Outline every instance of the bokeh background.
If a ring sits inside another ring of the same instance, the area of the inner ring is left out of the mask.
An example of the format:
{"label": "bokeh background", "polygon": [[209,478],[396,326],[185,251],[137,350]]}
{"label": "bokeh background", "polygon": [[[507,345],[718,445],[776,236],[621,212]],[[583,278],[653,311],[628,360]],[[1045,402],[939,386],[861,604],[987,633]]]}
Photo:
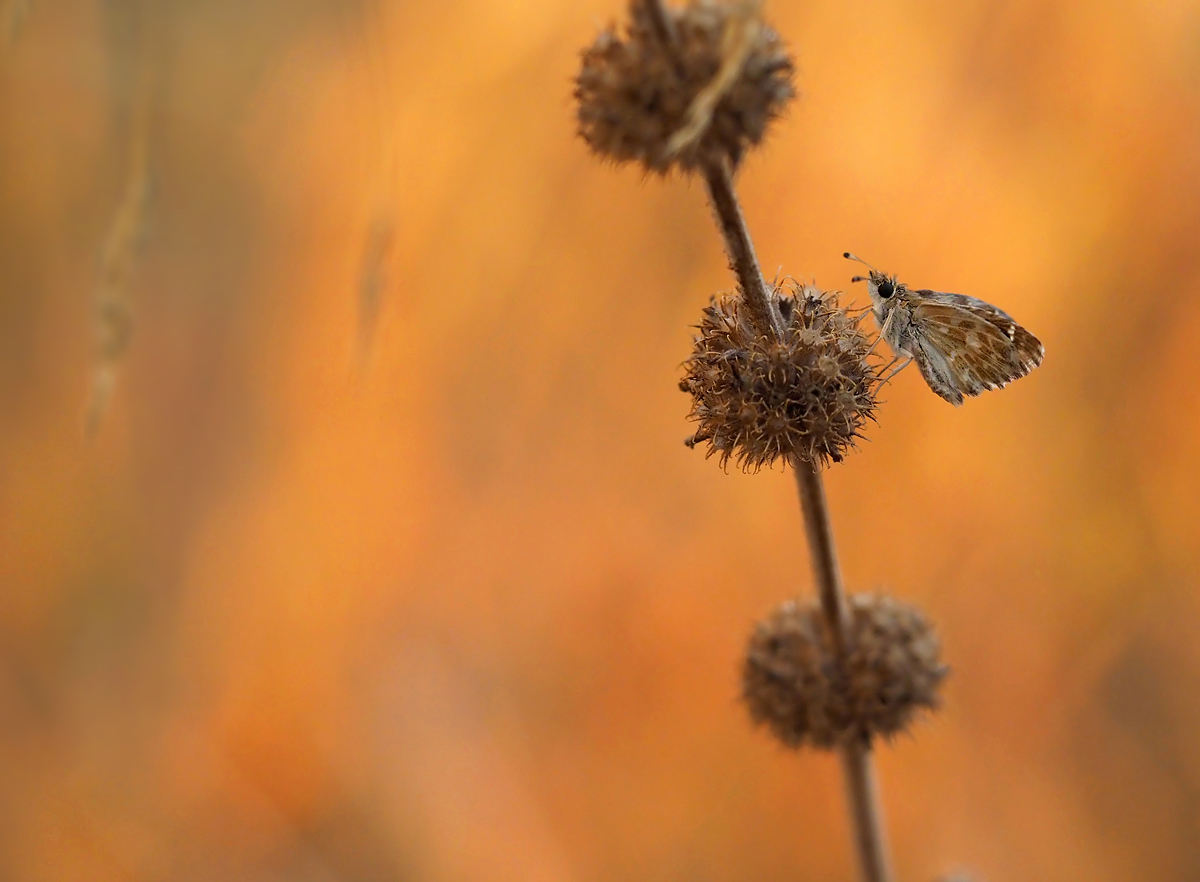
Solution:
{"label": "bokeh background", "polygon": [[[728,474],[685,446],[687,401],[676,386],[701,306],[730,281],[700,185],[596,163],[574,136],[570,84],[579,49],[624,9],[620,0],[444,0],[440,2],[3,0],[0,21],[0,875],[4,880],[852,880],[854,873],[837,764],[829,755],[788,753],[750,725],[737,699],[739,652],[753,622],[784,598],[812,590],[794,488],[786,473]],[[767,13],[796,51],[802,97],[745,166],[738,184],[764,267],[849,290],[848,248],[913,284],[969,293],[1000,304],[1046,342],[1045,365],[1010,388],[951,409],[909,369],[892,386],[868,444],[827,476],[845,573],[854,590],[890,589],[936,619],[953,672],[944,711],[880,752],[882,786],[900,879],[923,880],[963,867],[990,881],[1200,879],[1200,367],[1200,6],[1190,1],[772,0]],[[114,311],[133,318],[130,342],[94,351]],[[87,409],[99,406],[98,429],[85,441]],[[92,390],[115,370],[107,405]]]}

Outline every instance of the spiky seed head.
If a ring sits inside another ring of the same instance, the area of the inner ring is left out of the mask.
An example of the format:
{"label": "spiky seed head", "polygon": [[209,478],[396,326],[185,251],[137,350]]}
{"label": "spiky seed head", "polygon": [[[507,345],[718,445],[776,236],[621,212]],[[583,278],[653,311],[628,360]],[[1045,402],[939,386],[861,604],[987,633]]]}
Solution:
{"label": "spiky seed head", "polygon": [[817,464],[841,460],[873,415],[879,378],[868,356],[869,341],[837,303],[836,294],[792,282],[772,292],[786,326],[782,340],[755,331],[740,294],[722,293],[705,310],[680,387],[694,398],[690,417],[698,426],[689,443],[708,442],[708,455],[718,455],[723,467],[733,458],[744,470],[756,470],[781,458],[786,462],[794,457]]}
{"label": "spiky seed head", "polygon": [[[664,173],[675,166],[689,172],[708,160],[728,157],[736,166],[746,149],[761,142],[768,127],[793,96],[793,61],[777,32],[755,20],[753,28],[744,28],[746,4],[704,0],[693,0],[685,7],[668,9],[678,40],[669,48],[658,37],[641,0],[632,0],[624,34],[611,25],[585,50],[575,84],[579,133],[593,151],[619,163],[638,161],[649,171]],[[672,142],[691,125],[696,129],[695,136]],[[737,28],[745,39],[741,46],[729,36]],[[695,99],[709,89],[703,102]]]}
{"label": "spiky seed head", "polygon": [[938,689],[948,670],[940,660],[940,644],[929,622],[917,608],[884,595],[853,595],[849,601],[850,617],[846,656],[840,660],[834,650],[825,618],[817,602],[787,601],[755,627],[743,663],[743,697],[755,722],[765,726],[788,747],[810,746],[824,748],[855,742],[869,742],[874,736],[890,737],[904,730],[919,711],[939,706]]}

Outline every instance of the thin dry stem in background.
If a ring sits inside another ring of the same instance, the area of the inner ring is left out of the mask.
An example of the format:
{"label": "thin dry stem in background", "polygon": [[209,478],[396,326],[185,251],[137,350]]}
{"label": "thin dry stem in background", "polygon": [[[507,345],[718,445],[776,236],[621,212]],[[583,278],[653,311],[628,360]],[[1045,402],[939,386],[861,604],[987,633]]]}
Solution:
{"label": "thin dry stem in background", "polygon": [[366,56],[372,103],[372,117],[375,123],[373,140],[378,152],[375,160],[377,180],[373,188],[373,205],[364,240],[357,276],[358,329],[357,348],[359,362],[366,361],[376,334],[385,294],[389,284],[388,269],[395,243],[396,219],[395,209],[397,156],[393,128],[395,113],[390,63],[382,10],[378,0],[362,0],[357,19]]}
{"label": "thin dry stem in background", "polygon": [[93,306],[94,357],[89,398],[85,414],[85,438],[94,437],[110,404],[120,364],[129,347],[133,329],[132,284],[146,230],[151,191],[149,149],[153,97],[156,77],[152,41],[155,3],[151,0],[142,5],[138,33],[138,57],[125,186],[105,238],[100,257],[99,278]]}
{"label": "thin dry stem in background", "polygon": [[34,5],[33,0],[11,0],[4,9],[4,16],[8,39],[10,44],[15,44],[20,37],[31,13]]}
{"label": "thin dry stem in background", "polygon": [[358,351],[360,360],[366,359],[372,347],[388,281],[387,268],[393,248],[395,234],[393,212],[389,206],[378,205],[367,229],[358,275]]}

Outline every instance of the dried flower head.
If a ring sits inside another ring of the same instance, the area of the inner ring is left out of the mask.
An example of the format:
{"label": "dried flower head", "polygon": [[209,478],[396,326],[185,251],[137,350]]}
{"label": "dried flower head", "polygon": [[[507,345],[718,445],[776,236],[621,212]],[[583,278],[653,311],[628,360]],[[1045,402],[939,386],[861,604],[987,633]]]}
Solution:
{"label": "dried flower head", "polygon": [[755,627],[743,665],[743,696],[754,722],[765,725],[786,745],[796,747],[806,744],[823,748],[856,741],[869,741],[872,736],[890,737],[906,728],[917,711],[939,706],[937,690],[948,670],[940,661],[940,644],[931,626],[918,609],[886,596],[860,595],[850,597],[850,627],[845,658],[840,661],[832,646],[825,618],[816,602],[788,601]]}
{"label": "dried flower head", "polygon": [[685,7],[667,10],[675,34],[670,46],[663,43],[643,2],[631,0],[630,19],[623,36],[612,25],[585,50],[575,87],[579,133],[593,150],[618,162],[639,161],[650,171],[665,172],[674,165],[690,171],[706,161],[727,157],[736,165],[747,148],[760,143],[770,122],[778,117],[795,92],[792,85],[793,63],[780,37],[758,17],[758,3],[693,0]]}
{"label": "dried flower head", "polygon": [[718,454],[724,467],[732,456],[744,470],[756,470],[779,459],[798,457],[809,462],[840,461],[873,413],[878,377],[868,358],[869,340],[838,305],[835,293],[789,282],[791,294],[782,295],[779,287],[773,293],[786,329],[782,340],[759,333],[748,318],[746,305],[738,294],[724,293],[705,309],[680,388],[694,396],[690,418],[699,425],[688,446],[708,441],[708,455]]}

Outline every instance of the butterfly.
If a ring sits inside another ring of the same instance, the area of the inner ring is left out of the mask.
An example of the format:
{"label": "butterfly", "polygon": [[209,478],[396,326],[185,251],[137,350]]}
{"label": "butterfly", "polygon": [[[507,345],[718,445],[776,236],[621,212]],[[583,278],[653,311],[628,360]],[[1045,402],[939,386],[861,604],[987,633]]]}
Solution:
{"label": "butterfly", "polygon": [[984,390],[997,389],[1028,374],[1043,361],[1044,348],[1040,341],[1001,310],[984,301],[964,295],[923,289],[913,290],[893,276],[886,275],[847,251],[843,257],[863,263],[869,270],[868,277],[856,276],[851,281],[866,281],[881,338],[887,342],[897,357],[906,360],[884,379],[884,383],[914,360],[931,390],[954,406],[962,405],[965,396],[977,396]]}

